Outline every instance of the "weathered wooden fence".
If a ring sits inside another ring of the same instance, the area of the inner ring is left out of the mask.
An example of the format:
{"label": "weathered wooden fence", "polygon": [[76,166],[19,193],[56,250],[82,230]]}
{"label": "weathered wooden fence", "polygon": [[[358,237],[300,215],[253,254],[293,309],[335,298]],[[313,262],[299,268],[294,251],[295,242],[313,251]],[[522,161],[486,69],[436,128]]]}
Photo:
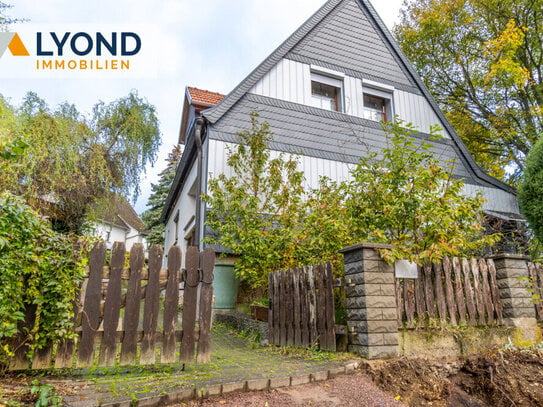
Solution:
{"label": "weathered wooden fence", "polygon": [[336,351],[334,311],[333,275],[331,263],[327,263],[326,267],[322,264],[282,271],[277,271],[269,274],[269,343],[281,346],[297,346],[302,347],[317,346],[322,350]]}
{"label": "weathered wooden fence", "polygon": [[535,264],[530,262],[528,263],[529,281],[529,287],[533,290],[536,313],[536,317],[539,322],[543,322],[543,264],[539,263]]}
{"label": "weathered wooden fence", "polygon": [[444,258],[442,262],[418,268],[419,277],[415,279],[400,278],[396,279],[396,287],[398,310],[398,325],[413,328],[418,324],[423,325],[431,319],[437,319],[455,326],[459,324],[471,326],[499,325],[503,324],[502,306],[499,294],[495,265],[492,259],[473,259]]}
{"label": "weathered wooden fence", "polygon": [[[75,339],[53,344],[37,352],[32,361],[32,368],[36,369],[53,367],[58,368],[77,367],[167,363],[179,362],[186,363],[193,361],[197,349],[197,361],[203,363],[210,361],[210,340],[213,272],[215,257],[213,250],[207,249],[200,254],[195,246],[188,249],[186,260],[186,272],[181,273],[181,252],[178,246],[173,246],[168,253],[167,270],[161,270],[163,252],[160,247],[155,246],[149,250],[148,268],[144,268],[144,253],[142,244],[135,244],[130,252],[129,267],[125,268],[125,243],[115,242],[110,254],[110,265],[105,267],[106,247],[105,242],[98,242],[90,253],[88,276],[82,287],[80,301],[76,301],[75,331],[78,335]],[[29,362],[25,354],[25,348],[21,347],[12,361],[10,369],[15,370],[29,368]],[[182,307],[182,317],[180,322],[179,286],[183,280],[185,284]]]}

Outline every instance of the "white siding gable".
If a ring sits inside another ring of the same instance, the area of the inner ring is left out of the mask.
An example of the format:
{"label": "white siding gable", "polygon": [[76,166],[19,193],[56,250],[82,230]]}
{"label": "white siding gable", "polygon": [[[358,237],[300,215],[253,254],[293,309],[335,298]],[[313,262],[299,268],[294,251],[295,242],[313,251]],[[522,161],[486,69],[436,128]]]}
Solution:
{"label": "white siding gable", "polygon": [[[378,93],[389,92],[392,100],[392,116],[397,115],[404,121],[412,124],[423,133],[429,133],[431,126],[437,124],[443,128],[444,126],[424,96],[396,89],[386,85],[380,85],[374,82],[343,75],[343,99],[344,113],[358,117],[364,117],[363,108],[363,92]],[[306,105],[311,105],[311,72],[326,73],[325,69],[294,61],[285,58],[280,61],[259,81],[253,86],[249,93]],[[450,138],[447,132],[443,130],[440,134],[445,137]]]}

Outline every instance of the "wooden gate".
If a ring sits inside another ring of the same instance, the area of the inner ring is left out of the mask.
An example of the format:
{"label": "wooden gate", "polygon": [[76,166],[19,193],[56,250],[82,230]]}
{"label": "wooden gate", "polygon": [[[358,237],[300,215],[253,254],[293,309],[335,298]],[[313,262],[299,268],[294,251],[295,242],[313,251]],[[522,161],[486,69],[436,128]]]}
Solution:
{"label": "wooden gate", "polygon": [[269,343],[281,346],[295,346],[302,347],[317,346],[323,350],[336,351],[334,311],[333,275],[331,263],[317,265],[274,272],[269,274]]}
{"label": "wooden gate", "polygon": [[[152,247],[149,252],[148,267],[145,267],[144,250],[141,244],[133,245],[126,268],[125,243],[115,242],[110,254],[110,266],[105,266],[107,250],[104,241],[97,243],[91,251],[88,276],[82,288],[80,301],[76,302],[75,330],[77,334],[76,340],[69,340],[40,349],[32,360],[32,369],[53,367],[58,368],[123,365],[147,365],[156,363],[193,362],[197,349],[197,362],[202,363],[210,362],[210,339],[212,300],[213,290],[212,285],[215,256],[213,249],[207,249],[200,254],[195,246],[188,249],[186,260],[186,272],[181,273],[181,252],[179,246],[174,246],[168,251],[167,270],[161,270],[163,253],[159,246]],[[29,363],[23,346],[12,360],[10,370],[28,369]],[[179,310],[179,286],[184,281],[181,322]]]}

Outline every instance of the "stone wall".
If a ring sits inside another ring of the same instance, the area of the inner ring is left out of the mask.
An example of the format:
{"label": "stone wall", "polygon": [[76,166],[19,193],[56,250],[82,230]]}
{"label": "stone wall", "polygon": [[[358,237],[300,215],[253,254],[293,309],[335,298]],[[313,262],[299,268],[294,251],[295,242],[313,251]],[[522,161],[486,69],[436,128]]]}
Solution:
{"label": "stone wall", "polygon": [[375,249],[382,248],[387,248],[391,246],[363,243],[343,249],[345,269],[346,293],[346,306],[349,343],[348,350],[370,359],[395,357],[398,353],[397,305],[396,305],[394,268],[382,260],[379,254]]}
{"label": "stone wall", "polygon": [[[388,245],[361,243],[341,250],[344,255],[344,275],[346,286],[346,304],[348,335],[348,350],[369,359],[394,357],[405,353],[409,343],[420,343],[420,340],[413,340],[412,335],[402,336],[402,345],[400,350],[399,343],[394,266],[385,262],[379,254],[378,249],[392,248]],[[531,293],[526,288],[526,282],[519,278],[529,276],[526,256],[503,254],[492,257],[496,267],[496,274],[500,297],[503,307],[504,327],[512,327],[514,330],[496,330],[497,333],[507,332],[507,336],[512,333],[517,337],[533,342],[538,334],[536,315]],[[496,334],[496,343],[501,344],[506,336]],[[457,344],[462,354],[463,346]]]}

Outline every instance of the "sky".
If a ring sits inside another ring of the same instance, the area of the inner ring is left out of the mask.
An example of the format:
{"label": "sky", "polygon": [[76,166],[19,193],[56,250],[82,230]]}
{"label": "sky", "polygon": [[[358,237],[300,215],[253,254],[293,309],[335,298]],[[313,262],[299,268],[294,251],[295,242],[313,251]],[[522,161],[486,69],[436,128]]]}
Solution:
{"label": "sky", "polygon": [[[126,95],[134,89],[150,103],[156,107],[162,135],[162,145],[154,166],[148,166],[140,184],[141,193],[134,206],[138,213],[145,211],[151,183],[158,182],[158,174],[165,166],[165,159],[177,141],[185,86],[192,86],[225,94],[230,91],[307,19],[324,4],[326,0],[199,0],[158,0],[154,2],[138,0],[7,0],[14,6],[9,16],[30,19],[29,25],[42,25],[60,28],[67,25],[90,27],[100,25],[145,27],[141,42],[147,47],[145,33],[152,32],[153,51],[156,56],[155,73],[144,77],[88,78],[0,78],[0,93],[9,99],[12,104],[18,105],[29,90],[34,91],[52,107],[65,101],[75,104],[81,113],[88,115],[95,103],[101,100],[108,103]],[[404,0],[370,0],[389,29],[399,20],[399,10]],[[16,25],[10,28],[15,32],[20,28]]]}

